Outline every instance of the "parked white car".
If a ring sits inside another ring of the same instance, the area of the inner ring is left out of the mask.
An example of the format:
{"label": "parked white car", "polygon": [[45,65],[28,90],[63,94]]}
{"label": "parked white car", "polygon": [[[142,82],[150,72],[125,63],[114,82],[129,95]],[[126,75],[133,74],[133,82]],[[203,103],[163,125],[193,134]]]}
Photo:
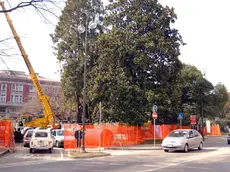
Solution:
{"label": "parked white car", "polygon": [[183,150],[184,152],[188,152],[189,149],[197,148],[200,150],[204,149],[203,148],[203,140],[201,135],[197,130],[191,129],[179,129],[173,131],[162,141],[162,145],[164,149],[165,153],[166,152],[177,150]]}
{"label": "parked white car", "polygon": [[52,129],[51,132],[54,137],[54,144],[57,148],[65,146],[64,145],[64,129]]}
{"label": "parked white car", "polygon": [[30,142],[34,129],[28,129],[24,135],[23,138],[23,146],[25,147],[29,147],[30,146]]}
{"label": "parked white car", "polygon": [[52,152],[54,143],[54,139],[52,135],[51,136],[51,132],[50,129],[44,129],[39,128],[35,129],[32,135],[30,142],[30,153],[32,153],[36,151],[37,150],[48,150],[51,154]]}

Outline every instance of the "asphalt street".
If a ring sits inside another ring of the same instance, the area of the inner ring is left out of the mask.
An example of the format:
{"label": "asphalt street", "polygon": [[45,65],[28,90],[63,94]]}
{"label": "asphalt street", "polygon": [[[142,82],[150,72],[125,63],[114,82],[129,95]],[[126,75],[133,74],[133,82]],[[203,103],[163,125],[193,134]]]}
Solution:
{"label": "asphalt street", "polygon": [[40,152],[32,155],[28,153],[28,149],[21,149],[15,153],[6,155],[6,156],[0,158],[0,172],[62,172],[64,171],[73,172],[79,171],[80,172],[142,172],[161,172],[165,171],[170,172],[192,172],[196,171],[205,172],[229,171],[230,167],[229,161],[230,157],[230,146],[227,145],[225,137],[220,137],[217,142],[211,142],[205,145],[204,150],[200,151],[195,149],[187,153],[181,152],[174,152],[166,153],[162,150],[144,150],[140,151],[134,150],[110,150],[112,155],[107,157],[84,159],[68,160],[62,149],[55,149],[53,153],[51,154],[44,152]]}

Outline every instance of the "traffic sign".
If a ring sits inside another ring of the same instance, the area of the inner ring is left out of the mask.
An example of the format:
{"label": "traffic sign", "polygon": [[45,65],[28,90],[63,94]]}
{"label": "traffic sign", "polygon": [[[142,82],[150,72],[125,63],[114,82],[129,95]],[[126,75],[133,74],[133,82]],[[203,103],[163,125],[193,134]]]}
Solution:
{"label": "traffic sign", "polygon": [[156,106],[158,105],[153,105],[152,110],[153,112],[157,112],[158,107]]}
{"label": "traffic sign", "polygon": [[196,115],[190,115],[190,124],[196,124]]}
{"label": "traffic sign", "polygon": [[178,120],[183,120],[184,118],[184,114],[182,113],[178,113]]}
{"label": "traffic sign", "polygon": [[152,115],[153,119],[156,120],[158,116],[156,112],[153,112]]}

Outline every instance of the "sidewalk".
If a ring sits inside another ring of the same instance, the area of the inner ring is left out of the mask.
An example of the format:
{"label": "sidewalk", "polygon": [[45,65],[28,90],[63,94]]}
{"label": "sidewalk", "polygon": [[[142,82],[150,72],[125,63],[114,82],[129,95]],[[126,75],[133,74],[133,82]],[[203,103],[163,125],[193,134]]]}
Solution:
{"label": "sidewalk", "polygon": [[0,157],[8,153],[9,153],[9,149],[1,148],[0,149]]}
{"label": "sidewalk", "polygon": [[82,153],[83,152],[73,151],[66,151],[68,155],[67,154],[69,160],[70,159],[78,159],[89,158],[93,158],[106,156],[110,156],[111,154],[107,152],[102,151],[100,152],[94,150],[92,151],[86,150],[86,152]]}
{"label": "sidewalk", "polygon": [[106,150],[161,150],[162,148],[160,144],[156,144],[154,148],[154,145],[152,144],[144,144],[142,145],[127,146],[121,147],[116,147],[106,148]]}
{"label": "sidewalk", "polygon": [[205,139],[204,144],[214,144],[223,143],[227,143],[227,136],[223,135],[221,136],[206,136]]}

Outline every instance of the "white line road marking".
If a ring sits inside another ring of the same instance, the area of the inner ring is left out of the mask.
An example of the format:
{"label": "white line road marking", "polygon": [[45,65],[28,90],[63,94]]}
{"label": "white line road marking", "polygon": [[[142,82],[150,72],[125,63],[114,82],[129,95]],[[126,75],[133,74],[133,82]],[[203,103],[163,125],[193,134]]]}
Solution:
{"label": "white line road marking", "polygon": [[60,151],[61,161],[62,159],[63,161],[64,157],[62,150],[58,149],[59,153]]}

